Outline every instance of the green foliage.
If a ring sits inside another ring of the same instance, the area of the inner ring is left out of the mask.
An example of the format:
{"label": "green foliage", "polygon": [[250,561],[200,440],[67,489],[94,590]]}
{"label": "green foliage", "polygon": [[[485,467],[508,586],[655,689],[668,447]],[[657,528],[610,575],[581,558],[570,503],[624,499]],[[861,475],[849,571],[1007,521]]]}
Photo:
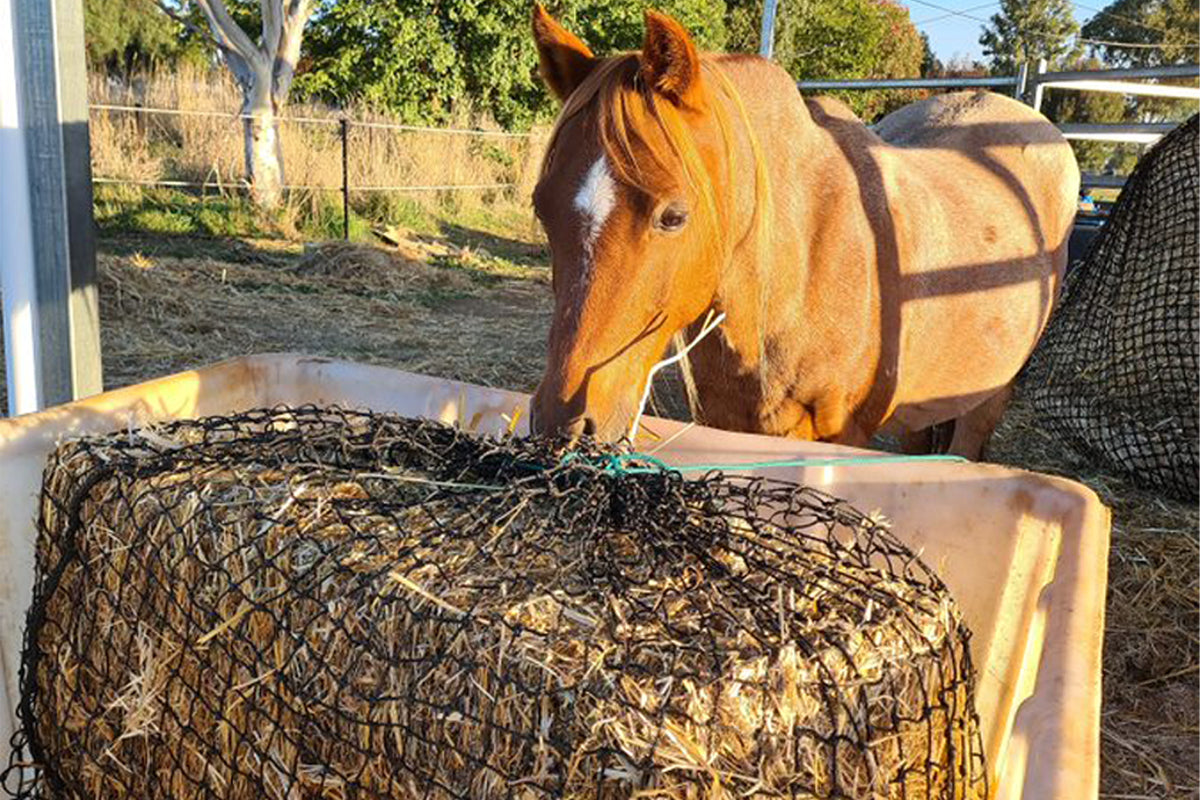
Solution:
{"label": "green foliage", "polygon": [[[343,208],[339,192],[294,192],[285,207],[275,212],[263,212],[244,194],[199,194],[174,188],[103,184],[95,186],[93,211],[100,232],[240,238],[281,237],[303,241],[341,239],[343,234]],[[373,228],[393,228],[421,236],[447,235],[454,240],[456,231],[474,238],[495,239],[488,249],[517,262],[528,260],[530,245],[518,243],[536,235],[525,204],[515,204],[511,195],[497,194],[487,198],[465,198],[451,191],[437,197],[419,199],[402,193],[371,192],[354,195],[350,215],[350,240],[374,242]],[[505,242],[516,241],[514,252],[505,252]]]}
{"label": "green foliage", "polygon": [[[1060,89],[1049,89],[1046,94],[1041,110],[1055,123],[1112,123],[1145,121],[1149,119],[1168,121],[1181,121],[1196,112],[1195,103],[1183,100],[1145,97],[1125,97],[1117,93],[1083,92]],[[1128,174],[1144,151],[1144,146],[1132,143],[1115,144],[1111,142],[1080,140],[1071,140],[1080,168],[1087,172]],[[1093,57],[1079,60],[1070,65],[1070,69],[1087,70],[1101,69],[1108,65]]]}
{"label": "green foliage", "polygon": [[408,194],[396,193],[370,192],[356,198],[352,215],[357,214],[385,227],[394,226],[416,234],[429,235],[437,234],[439,230],[439,215],[434,210],[441,210]]}
{"label": "green foliage", "polygon": [[1200,6],[1193,0],[1115,0],[1085,24],[1082,30],[1084,36],[1094,40],[1162,45],[1162,48],[1124,47],[1117,45],[1105,45],[1093,46],[1093,51],[1107,63],[1125,66],[1154,66],[1162,64],[1194,63],[1200,53],[1195,44],[1200,37]]}
{"label": "green foliage", "polygon": [[161,11],[153,0],[84,0],[85,42],[89,64],[95,69],[101,69],[110,73],[128,74],[133,71],[176,62],[183,58],[198,59],[203,57],[203,47],[195,39],[184,35],[180,25]]}
{"label": "green foliage", "polygon": [[94,190],[94,218],[100,231],[135,231],[158,234],[225,236],[257,236],[277,232],[276,226],[265,220],[249,201],[241,197],[221,195],[199,196],[168,188],[99,185]]}
{"label": "green foliage", "polygon": [[921,77],[928,77],[940,75],[946,67],[937,57],[933,51],[927,34],[921,31],[920,36],[922,48],[922,58],[920,70]]}
{"label": "green foliage", "polygon": [[1079,54],[1079,46],[1075,39],[1079,29],[1074,19],[1070,0],[1001,0],[1001,11],[991,17],[979,40],[995,74],[1014,74],[1022,63],[1033,63],[1043,58],[1054,68],[1071,60]]}
{"label": "green foliage", "polygon": [[[585,41],[592,50],[599,55],[641,48],[644,32],[644,11],[653,9],[673,16],[687,29],[699,47],[706,50],[724,50],[728,41],[725,20],[727,3],[722,0],[550,0],[544,4],[550,12],[573,32]],[[522,33],[528,38],[528,17],[532,2],[526,2],[521,5],[525,29]]]}
{"label": "green foliage", "polygon": [[[320,0],[308,28],[292,95],[338,104],[363,103],[415,124],[444,124],[481,113],[508,128],[521,129],[552,118],[556,106],[536,76],[537,57],[529,27],[531,0]],[[790,0],[782,4],[777,29],[777,58],[796,78],[913,77],[935,67],[930,50],[911,24],[906,9],[891,0]],[[547,0],[547,9],[600,55],[639,48],[644,34],[643,13],[652,7],[679,18],[702,49],[757,51],[762,0]],[[88,43],[96,66],[126,59],[126,66],[173,60],[186,49],[211,54],[211,45],[157,10],[155,0],[88,0]],[[912,98],[912,92],[847,93],[844,97],[861,116],[872,118]],[[235,18],[252,36],[258,29],[258,3],[251,0],[226,0]],[[186,0],[167,1],[203,29],[194,4]]]}
{"label": "green foliage", "polygon": [[[465,112],[482,111],[506,127],[523,128],[552,116],[554,105],[536,77],[537,58],[530,30],[530,0],[394,0],[385,4],[368,0],[326,0],[310,24],[295,86],[297,93],[335,103],[364,102],[397,115],[411,123],[443,123]],[[637,48],[641,44],[643,11],[651,6],[672,14],[687,26],[702,47],[723,47],[725,0],[563,0],[548,3],[548,9],[599,54]]]}
{"label": "green foliage", "polygon": [[[776,23],[774,59],[796,79],[898,78],[920,76],[926,50],[920,35],[912,24],[907,9],[889,0],[790,0],[781,3]],[[763,0],[729,0],[729,48],[748,52],[757,52]],[[913,92],[882,91],[839,93],[839,97],[849,104],[860,117],[871,120],[915,98]]]}
{"label": "green foliage", "polygon": [[[1159,46],[1143,47],[1112,45],[1090,45],[1091,52],[1111,66],[1143,67],[1196,62],[1200,56],[1200,9],[1195,0],[1117,0],[1105,7],[1083,26],[1084,37],[1097,40]],[[1182,121],[1196,112],[1196,102],[1178,99],[1139,97],[1125,107],[1124,120]],[[1198,82],[1194,78],[1173,80],[1164,82],[1195,86]],[[1132,157],[1124,156],[1122,165],[1128,164]],[[1123,151],[1133,152],[1134,146],[1124,146]]]}
{"label": "green foliage", "polygon": [[433,0],[400,0],[390,3],[373,3],[368,0],[344,0],[326,4],[310,23],[293,90],[296,95],[313,97],[336,103],[361,102],[387,110],[409,123],[445,121],[453,99],[462,97],[466,87],[452,42],[444,35],[443,22],[435,12],[441,4]]}

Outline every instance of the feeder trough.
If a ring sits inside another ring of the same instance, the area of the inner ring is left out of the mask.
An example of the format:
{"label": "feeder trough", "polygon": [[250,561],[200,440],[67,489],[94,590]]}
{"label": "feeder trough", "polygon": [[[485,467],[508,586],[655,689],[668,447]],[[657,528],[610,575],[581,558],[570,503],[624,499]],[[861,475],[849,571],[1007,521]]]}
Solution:
{"label": "feeder trough", "polygon": [[[987,465],[896,459],[850,448],[725,432],[649,418],[637,446],[671,466],[746,465],[734,472],[804,484],[891,520],[895,534],[945,581],[973,635],[969,644],[977,675],[975,697],[992,797],[1071,800],[1097,797],[1101,658],[1109,524],[1108,512],[1090,490],[1068,480]],[[281,405],[338,405],[437,420],[485,434],[525,428],[527,396],[371,366],[289,354],[246,357],[116,391],[0,423],[0,695],[0,768],[9,763],[8,743],[16,729],[23,628],[33,589],[38,499],[46,458],[64,438],[109,432],[160,421],[202,417]]]}

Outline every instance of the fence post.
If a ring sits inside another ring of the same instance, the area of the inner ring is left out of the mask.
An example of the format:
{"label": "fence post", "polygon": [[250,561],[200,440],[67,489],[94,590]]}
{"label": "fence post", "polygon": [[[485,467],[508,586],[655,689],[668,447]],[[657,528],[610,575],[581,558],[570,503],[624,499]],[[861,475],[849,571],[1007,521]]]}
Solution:
{"label": "fence post", "polygon": [[349,121],[344,115],[340,120],[340,126],[342,173],[343,227],[343,239],[349,242],[350,234],[349,197],[348,162],[348,141]]}
{"label": "fence post", "polygon": [[1026,98],[1029,68],[1028,61],[1021,63],[1017,76],[1017,82],[1014,91],[1014,98],[1019,101],[1024,103]]}

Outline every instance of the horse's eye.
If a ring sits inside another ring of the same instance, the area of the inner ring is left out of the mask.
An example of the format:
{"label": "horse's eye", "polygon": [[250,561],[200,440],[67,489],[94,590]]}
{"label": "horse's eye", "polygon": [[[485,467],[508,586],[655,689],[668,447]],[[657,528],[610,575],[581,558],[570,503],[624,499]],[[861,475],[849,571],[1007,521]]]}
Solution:
{"label": "horse's eye", "polygon": [[676,206],[667,206],[660,214],[656,222],[656,226],[661,230],[668,232],[676,231],[680,229],[686,224],[688,217],[687,210]]}

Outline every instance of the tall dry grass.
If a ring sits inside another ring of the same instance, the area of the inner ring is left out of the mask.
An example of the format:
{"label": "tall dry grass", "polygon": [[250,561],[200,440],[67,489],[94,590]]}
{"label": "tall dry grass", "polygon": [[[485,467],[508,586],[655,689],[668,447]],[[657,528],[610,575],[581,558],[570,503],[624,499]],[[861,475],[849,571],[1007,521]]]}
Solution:
{"label": "tall dry grass", "polygon": [[[317,104],[296,103],[285,109],[280,127],[286,182],[301,189],[291,193],[291,205],[341,205],[342,155],[338,120],[343,113],[351,122],[348,145],[348,170],[350,187],[391,187],[504,184],[511,186],[498,190],[442,191],[351,191],[355,211],[376,219],[387,214],[388,204],[403,198],[430,206],[483,204],[528,209],[528,198],[534,184],[546,131],[518,137],[484,136],[428,131],[393,130],[355,123],[395,123],[395,119],[363,107],[336,109]],[[242,122],[234,116],[241,106],[241,93],[227,72],[203,70],[185,66],[173,71],[158,71],[121,83],[102,74],[90,75],[89,96],[92,106],[113,105],[217,114],[222,116],[119,111],[92,107],[91,120],[93,175],[102,181],[111,179],[146,184],[168,180],[207,184],[212,192],[221,184],[238,184],[244,177]],[[451,126],[500,131],[483,116],[462,114]]]}

